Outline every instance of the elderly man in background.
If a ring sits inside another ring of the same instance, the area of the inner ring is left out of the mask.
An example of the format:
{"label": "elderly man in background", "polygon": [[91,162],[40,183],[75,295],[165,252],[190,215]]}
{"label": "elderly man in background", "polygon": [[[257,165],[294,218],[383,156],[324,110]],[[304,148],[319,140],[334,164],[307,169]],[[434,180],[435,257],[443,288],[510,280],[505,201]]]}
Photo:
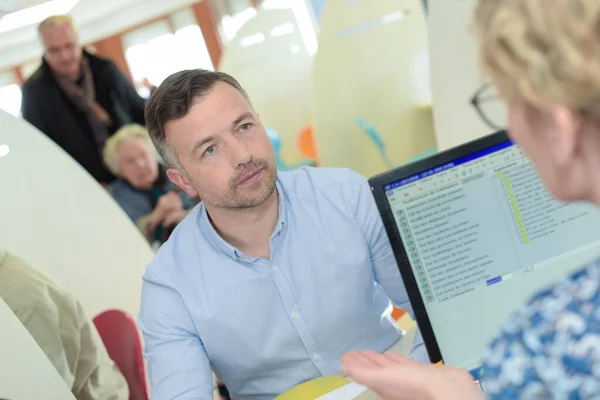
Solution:
{"label": "elderly man in background", "polygon": [[0,296],[21,322],[51,362],[77,400],[126,400],[130,397],[127,383],[115,363],[111,360],[93,323],[85,314],[77,298],[41,272],[10,252],[0,249]]}
{"label": "elderly man in background", "polygon": [[145,102],[138,94],[132,84],[112,61],[90,54],[83,50],[79,42],[77,31],[70,16],[58,15],[47,18],[39,25],[38,30],[44,49],[42,64],[39,68],[23,85],[22,111],[23,117],[54,141],[76,160],[99,182],[108,183],[114,179],[103,163],[100,154],[107,139],[124,124],[135,123],[144,124],[144,110]]}
{"label": "elderly man in background", "polygon": [[105,163],[111,172],[119,178],[108,187],[109,192],[131,219],[139,227],[150,242],[164,242],[168,236],[170,230],[182,220],[190,209],[197,204],[196,198],[189,196],[168,179],[164,169],[159,162],[158,156],[145,128],[139,125],[132,124],[124,126],[106,142],[103,155]]}

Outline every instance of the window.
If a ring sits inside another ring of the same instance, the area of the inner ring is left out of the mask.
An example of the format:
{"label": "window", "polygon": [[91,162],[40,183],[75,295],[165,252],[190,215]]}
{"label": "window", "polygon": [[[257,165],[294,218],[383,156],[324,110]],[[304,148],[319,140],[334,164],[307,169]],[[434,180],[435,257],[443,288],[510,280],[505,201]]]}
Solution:
{"label": "window", "polygon": [[174,13],[167,19],[161,20],[130,32],[122,36],[125,54],[132,76],[140,94],[146,98],[149,94],[149,89],[142,84],[146,79],[151,85],[158,86],[167,77],[173,73],[185,69],[191,69],[200,68],[214,70],[201,30],[197,23],[193,13],[189,8]]}
{"label": "window", "polygon": [[226,44],[233,40],[243,25],[256,16],[257,12],[250,1],[251,0],[212,0],[213,9],[216,11],[220,34],[221,37],[224,44]]}
{"label": "window", "polygon": [[[219,27],[220,35],[224,44],[228,43],[235,38],[243,26],[257,15],[257,11],[250,0],[212,0],[213,9],[215,10],[219,21]],[[293,13],[304,44],[309,54],[315,54],[317,47],[317,42],[314,17],[311,5],[309,0],[258,0],[259,7],[264,10],[291,9]],[[261,43],[265,38],[264,33],[258,33],[245,39],[244,42],[250,45]],[[283,30],[278,33],[281,35],[291,32]]]}
{"label": "window", "polygon": [[1,109],[15,116],[20,116],[21,101],[22,97],[21,90],[12,72],[4,72],[0,74],[0,109]]}

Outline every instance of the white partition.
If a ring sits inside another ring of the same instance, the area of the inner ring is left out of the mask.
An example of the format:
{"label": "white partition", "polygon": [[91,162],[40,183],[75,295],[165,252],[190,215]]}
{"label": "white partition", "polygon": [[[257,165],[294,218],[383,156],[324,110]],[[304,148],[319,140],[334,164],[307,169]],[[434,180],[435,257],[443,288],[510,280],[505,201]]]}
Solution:
{"label": "white partition", "polygon": [[9,400],[28,399],[43,399],[74,400],[72,393],[54,367],[25,328],[2,299],[0,300],[0,398]]}
{"label": "white partition", "polygon": [[[470,29],[472,12],[476,0],[451,1],[447,0],[428,0],[429,9],[428,22],[431,64],[431,74],[435,125],[438,147],[443,150],[485,135],[494,130],[483,122],[470,103],[471,98],[484,81],[478,69],[476,43]],[[489,109],[495,111],[494,120],[503,125],[504,117],[502,107],[494,107]]]}
{"label": "white partition", "polygon": [[297,136],[303,128],[312,123],[310,77],[316,42],[314,31],[306,5],[298,0],[279,1],[290,6],[277,9],[258,8],[257,15],[244,25],[233,40],[226,46],[218,69],[235,77],[248,93],[264,125],[278,132],[282,140],[281,157],[288,163],[295,163],[301,159],[297,144]]}
{"label": "white partition", "polygon": [[323,166],[340,166],[349,167],[365,175],[373,175],[388,169],[389,165],[384,160],[375,144],[356,122],[357,117],[363,118],[378,131],[391,165],[403,163],[423,152],[435,147],[435,141],[432,118],[426,21],[420,0],[327,0],[320,22],[319,39],[319,50],[315,59],[314,76],[315,133],[320,161]]}
{"label": "white partition", "polygon": [[20,256],[53,278],[79,298],[90,318],[105,309],[118,308],[130,312],[134,317],[138,314],[142,283],[141,276],[153,254],[145,240],[121,209],[94,179],[59,147],[29,124],[0,110],[0,246]]}

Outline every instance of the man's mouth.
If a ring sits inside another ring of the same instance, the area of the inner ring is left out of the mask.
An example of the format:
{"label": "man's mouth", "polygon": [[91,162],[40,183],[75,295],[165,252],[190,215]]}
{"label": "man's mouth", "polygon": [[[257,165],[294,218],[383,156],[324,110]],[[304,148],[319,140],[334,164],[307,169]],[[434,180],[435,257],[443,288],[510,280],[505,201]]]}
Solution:
{"label": "man's mouth", "polygon": [[247,174],[242,177],[242,178],[237,185],[240,186],[238,185],[252,184],[260,178],[261,173],[263,170],[262,166],[253,170]]}

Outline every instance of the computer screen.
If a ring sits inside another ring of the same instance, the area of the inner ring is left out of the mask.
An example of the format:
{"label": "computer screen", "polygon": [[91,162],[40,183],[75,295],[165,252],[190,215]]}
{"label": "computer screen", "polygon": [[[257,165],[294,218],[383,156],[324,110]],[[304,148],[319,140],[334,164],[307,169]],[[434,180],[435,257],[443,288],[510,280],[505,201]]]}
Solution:
{"label": "computer screen", "polygon": [[529,160],[515,144],[507,140],[393,182],[385,183],[383,190],[405,250],[444,363],[467,369],[477,378],[485,349],[512,312],[523,306],[534,293],[566,276],[569,272],[600,254],[600,211],[589,203],[560,203],[546,190]]}

